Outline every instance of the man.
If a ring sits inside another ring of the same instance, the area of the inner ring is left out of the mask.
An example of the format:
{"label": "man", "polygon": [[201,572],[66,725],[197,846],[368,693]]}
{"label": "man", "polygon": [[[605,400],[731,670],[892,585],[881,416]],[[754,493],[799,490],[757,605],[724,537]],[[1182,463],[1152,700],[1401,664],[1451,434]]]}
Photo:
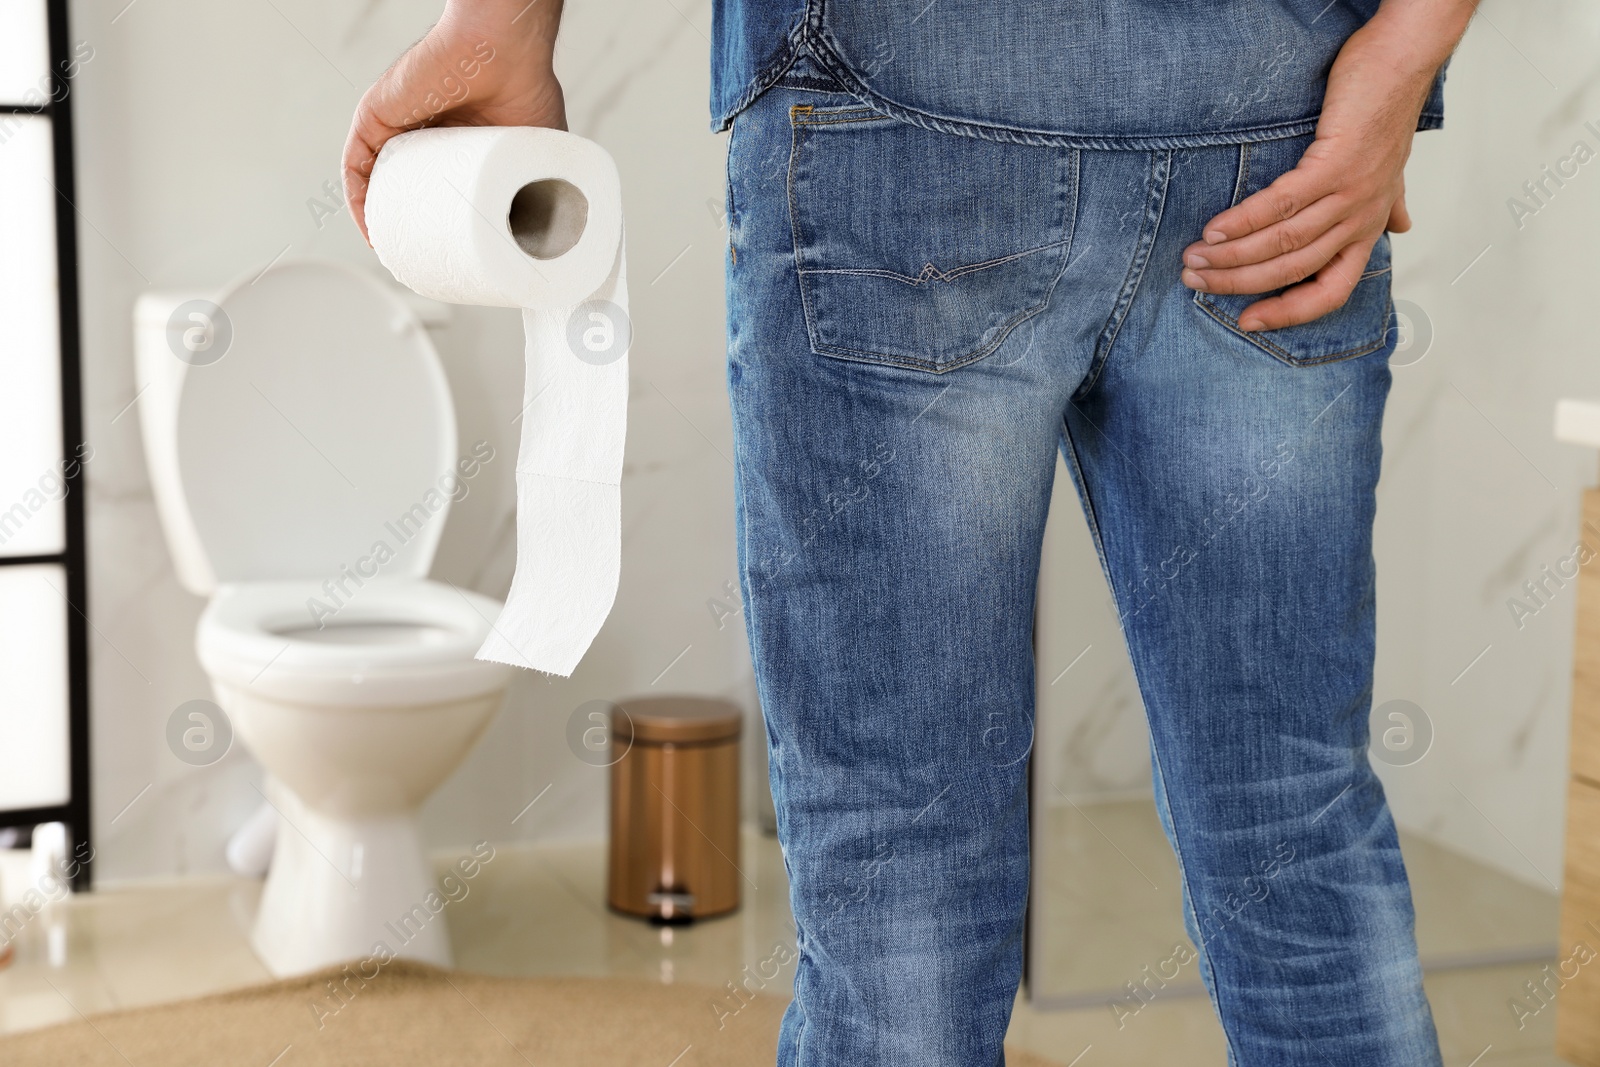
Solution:
{"label": "man", "polygon": [[[1414,947],[1412,903],[1390,813],[1366,756],[1374,647],[1372,528],[1393,320],[1388,231],[1408,230],[1402,175],[1414,131],[1440,125],[1442,69],[1471,16],[1473,0],[1070,0],[1010,5],[992,0],[721,0],[714,23],[712,125],[733,130],[729,153],[728,345],[742,584],[799,945],[794,999],[780,1033],[780,1067],[989,1067],[998,1063],[1020,971],[1029,859],[1025,768],[1034,715],[1031,627],[1043,526],[1059,449],[1075,481],[1120,617],[1149,717],[1155,802],[1182,872],[1185,918],[1201,973],[1237,1067],[1424,1067],[1441,1061]],[[345,156],[348,201],[361,221],[365,176],[384,139],[422,122],[564,126],[562,95],[550,65],[560,0],[448,0],[443,18],[361,100]],[[458,103],[435,94],[484,41],[495,50]]]}

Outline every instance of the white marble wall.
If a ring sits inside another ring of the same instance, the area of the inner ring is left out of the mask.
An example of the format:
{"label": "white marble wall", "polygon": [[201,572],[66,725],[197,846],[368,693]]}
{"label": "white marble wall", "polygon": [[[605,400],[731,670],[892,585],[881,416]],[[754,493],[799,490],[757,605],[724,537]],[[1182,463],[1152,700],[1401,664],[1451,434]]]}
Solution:
{"label": "white marble wall", "polygon": [[[276,0],[258,5],[171,0],[99,0],[72,4],[72,35],[94,48],[76,87],[86,424],[97,457],[89,468],[95,818],[104,880],[221,869],[223,841],[257,802],[258,767],[240,747],[213,767],[188,768],[165,749],[163,725],[177,703],[211,694],[193,653],[194,625],[204,604],[178,587],[151,501],[134,400],[129,314],[144,287],[212,286],[260,269],[281,254],[329,257],[382,270],[343,211],[329,214],[345,130],[360,91],[437,17],[441,0]],[[574,679],[521,678],[486,739],[427,807],[424,824],[432,842],[598,835],[604,830],[604,774],[573,757],[564,738],[568,715],[586,700],[662,689],[724,695],[755,708],[742,621],[736,613],[719,624],[707,601],[739,602],[723,585],[734,580],[729,419],[722,381],[723,140],[707,131],[708,0],[608,0],[569,3],[558,55],[573,130],[601,142],[615,154],[623,175],[636,335],[624,495],[624,575],[615,610]],[[514,455],[522,370],[520,321],[515,311],[463,308],[437,339],[456,399],[462,445],[487,438],[504,458]],[[514,564],[512,464],[491,463],[448,524],[434,576],[503,596]],[[549,791],[514,824],[510,820],[547,787]]]}
{"label": "white marble wall", "polygon": [[[1387,419],[1377,538],[1380,645],[1375,702],[1406,699],[1422,707],[1435,729],[1432,750],[1410,767],[1378,767],[1402,825],[1544,888],[1560,884],[1574,584],[1550,585],[1542,606],[1521,593],[1523,584],[1570,554],[1579,535],[1578,494],[1595,481],[1596,456],[1551,439],[1553,407],[1558,396],[1600,397],[1596,250],[1600,234],[1600,9],[1585,0],[1488,0],[1469,31],[1447,79],[1447,130],[1419,136],[1407,175],[1414,232],[1395,238],[1395,296],[1420,309],[1417,341],[1399,357]],[[1137,695],[1072,494],[1057,494],[1040,635],[1044,722],[1040,737],[1041,779],[1074,796],[1147,788],[1148,754]],[[1570,156],[1564,186],[1550,182],[1541,207],[1521,187]],[[1534,611],[1517,620],[1507,601],[1518,596]],[[1049,684],[1087,645],[1093,647],[1070,672]],[[1064,803],[1054,786],[1044,786],[1040,800]],[[1513,211],[1506,201],[1518,197],[1537,213]],[[1577,141],[1584,141],[1593,161],[1578,164]]]}

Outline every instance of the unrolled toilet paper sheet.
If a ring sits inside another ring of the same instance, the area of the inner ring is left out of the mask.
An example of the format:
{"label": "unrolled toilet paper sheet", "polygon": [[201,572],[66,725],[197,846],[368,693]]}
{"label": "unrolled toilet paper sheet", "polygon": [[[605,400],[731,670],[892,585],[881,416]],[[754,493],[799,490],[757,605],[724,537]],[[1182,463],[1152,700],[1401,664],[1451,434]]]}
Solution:
{"label": "unrolled toilet paper sheet", "polygon": [[373,169],[365,207],[370,238],[381,262],[404,284],[424,296],[451,302],[521,308],[525,332],[525,378],[517,468],[517,562],[506,604],[476,658],[570,676],[615,602],[620,569],[620,486],[626,422],[629,327],[620,185],[614,161],[599,145],[565,131],[520,127],[464,127],[421,130],[400,135],[386,143]]}

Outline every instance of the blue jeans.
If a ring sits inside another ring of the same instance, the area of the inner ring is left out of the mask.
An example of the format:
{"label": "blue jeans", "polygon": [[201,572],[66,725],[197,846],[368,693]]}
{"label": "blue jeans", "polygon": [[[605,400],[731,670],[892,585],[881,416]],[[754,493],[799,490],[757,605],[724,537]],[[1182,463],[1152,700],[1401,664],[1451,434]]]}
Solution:
{"label": "blue jeans", "polygon": [[1029,873],[1027,758],[1032,739],[1035,680],[1031,636],[1043,530],[1059,448],[1073,476],[1121,621],[1148,714],[1155,802],[1182,871],[1185,922],[1236,1067],[1428,1067],[1441,1062],[1416,955],[1409,888],[1385,795],[1366,758],[1374,649],[1373,515],[1394,332],[1385,237],[1346,306],[1311,324],[1254,336],[1236,330],[1236,314],[1256,297],[1199,296],[1180,285],[1180,254],[1209,218],[1294,166],[1310,137],[1154,151],[1086,150],[1008,143],[922,128],[868,110],[804,59],[735,120],[729,156],[728,373],[734,423],[741,578],[798,942],[795,996],[781,1027],[780,1067],[991,1067],[998,1064],[1020,973]]}

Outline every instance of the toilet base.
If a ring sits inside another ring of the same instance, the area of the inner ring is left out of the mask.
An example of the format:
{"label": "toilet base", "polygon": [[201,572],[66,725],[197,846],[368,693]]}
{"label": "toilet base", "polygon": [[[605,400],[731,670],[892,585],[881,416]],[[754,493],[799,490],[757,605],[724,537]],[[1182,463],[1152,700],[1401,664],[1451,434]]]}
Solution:
{"label": "toilet base", "polygon": [[272,780],[267,795],[282,819],[251,939],[252,948],[275,977],[291,977],[342,962],[401,957],[449,967],[452,959],[441,894],[422,850],[414,812],[357,820],[337,820],[307,808],[290,789]]}

